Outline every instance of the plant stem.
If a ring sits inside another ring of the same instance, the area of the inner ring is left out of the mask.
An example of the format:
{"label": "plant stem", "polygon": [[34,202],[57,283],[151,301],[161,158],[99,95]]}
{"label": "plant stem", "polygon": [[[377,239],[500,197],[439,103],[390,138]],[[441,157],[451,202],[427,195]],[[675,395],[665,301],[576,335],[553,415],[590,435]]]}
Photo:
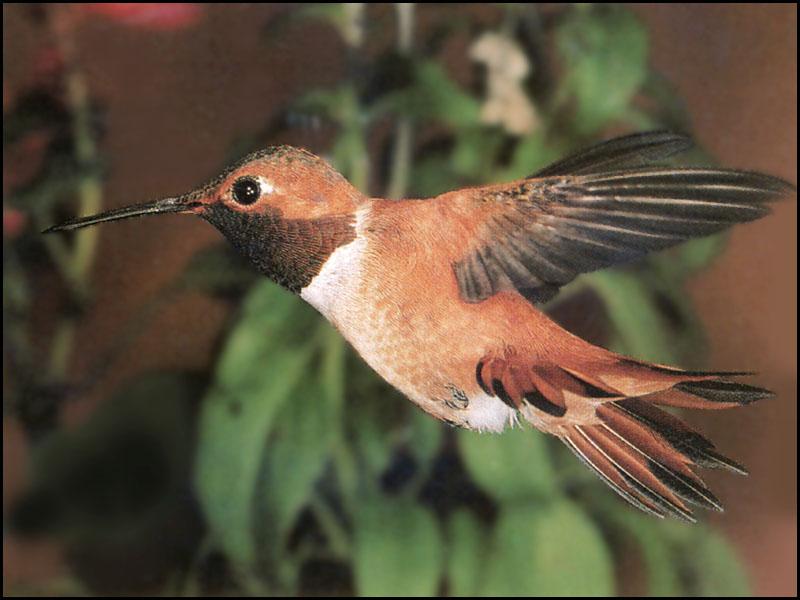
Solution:
{"label": "plant stem", "polygon": [[[98,162],[98,152],[92,129],[92,118],[88,87],[83,73],[80,68],[75,40],[75,24],[74,11],[68,6],[51,8],[49,21],[55,42],[64,63],[64,77],[65,101],[72,118],[73,151],[80,167],[90,167]],[[69,286],[74,301],[79,305],[85,304],[89,295],[89,276],[97,245],[98,229],[87,228],[76,232],[72,251],[52,245],[54,250],[62,253],[67,251],[66,259],[60,258],[55,261]],[[52,379],[63,380],[67,374],[77,323],[76,317],[71,315],[63,318],[58,326],[51,349],[49,374]],[[77,184],[78,214],[91,214],[100,211],[102,203],[102,186],[99,176],[90,172]]]}
{"label": "plant stem", "polygon": [[345,529],[341,524],[338,518],[325,501],[316,494],[312,494],[310,498],[310,507],[313,513],[324,533],[330,546],[331,552],[337,557],[341,559],[345,559],[351,556],[349,535]]}
{"label": "plant stem", "polygon": [[359,138],[359,143],[352,146],[351,155],[348,163],[350,171],[348,175],[352,184],[364,193],[368,193],[370,164],[365,138],[365,126],[360,103],[360,84],[362,80],[363,62],[360,52],[365,36],[364,20],[366,7],[365,3],[343,3],[344,21],[342,28],[342,35],[347,47],[346,56],[346,67],[348,84],[354,92],[355,100],[355,105],[350,117],[350,122],[344,124],[345,129],[351,129]]}
{"label": "plant stem", "polygon": [[[396,124],[394,146],[390,179],[386,194],[389,199],[400,199],[406,195],[411,167],[411,157],[413,142],[413,122],[408,116],[400,118]],[[397,50],[400,55],[407,58],[411,56],[413,43],[414,3],[395,3],[397,18]]]}

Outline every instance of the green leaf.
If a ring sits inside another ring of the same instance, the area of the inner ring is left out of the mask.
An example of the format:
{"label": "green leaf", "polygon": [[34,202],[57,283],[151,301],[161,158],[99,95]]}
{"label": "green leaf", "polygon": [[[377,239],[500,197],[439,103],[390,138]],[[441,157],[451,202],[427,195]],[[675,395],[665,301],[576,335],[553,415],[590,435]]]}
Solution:
{"label": "green leaf", "polygon": [[483,566],[487,559],[488,549],[488,536],[486,530],[475,517],[468,510],[460,509],[450,517],[447,528],[448,536],[447,558],[448,590],[450,596],[475,596],[479,590],[483,575]]}
{"label": "green leaf", "polygon": [[433,197],[453,189],[458,185],[461,179],[453,173],[451,160],[447,157],[432,153],[428,153],[428,155],[417,160],[413,166],[413,175],[411,179],[409,192],[413,197],[422,198]]}
{"label": "green leaf", "polygon": [[480,111],[479,102],[465,91],[452,79],[441,65],[432,60],[421,60],[415,66],[413,84],[406,89],[386,94],[374,109],[374,114],[378,115],[387,110],[409,117],[425,121],[433,121],[440,122],[454,129],[472,128],[479,123]]}
{"label": "green leaf", "polygon": [[610,320],[618,337],[617,344],[619,351],[642,359],[660,363],[677,364],[680,358],[672,342],[674,338],[665,319],[658,311],[652,292],[644,281],[634,273],[620,270],[611,270],[589,274],[585,279],[596,291],[604,302]]}
{"label": "green leaf", "polygon": [[412,408],[410,412],[410,425],[406,443],[410,452],[419,464],[423,473],[427,473],[427,469],[440,448],[443,435],[442,423],[421,410]]}
{"label": "green leaf", "polygon": [[298,514],[310,495],[314,483],[321,473],[328,456],[337,416],[331,403],[327,401],[321,385],[314,377],[301,382],[293,393],[291,401],[285,403],[276,419],[265,456],[265,460],[262,489],[264,510],[270,522],[264,525],[268,535],[274,534],[275,538],[266,542],[277,546],[282,545]]}
{"label": "green leaf", "polygon": [[515,147],[510,164],[496,179],[500,181],[508,181],[528,177],[538,170],[559,158],[559,154],[554,147],[546,142],[544,135],[539,131],[519,141]]}
{"label": "green leaf", "polygon": [[437,593],[442,575],[444,557],[442,540],[437,521],[428,510],[407,499],[376,497],[371,501],[366,501],[356,516],[355,529],[354,573],[357,593],[362,596],[431,596]]}
{"label": "green leaf", "polygon": [[300,341],[292,338],[303,331],[302,323],[309,318],[308,308],[272,284],[266,283],[256,287],[247,297],[242,317],[227,341],[216,369],[215,383],[203,402],[200,418],[198,455],[195,470],[195,481],[200,501],[212,534],[239,573],[248,576],[257,558],[254,530],[257,489],[264,459],[265,442],[284,403],[294,392],[307,369],[314,345],[306,338]]}
{"label": "green leaf", "polygon": [[292,400],[284,405],[277,417],[265,455],[263,502],[269,523],[265,523],[268,534],[275,534],[274,545],[282,545],[300,510],[306,503],[325,464],[329,458],[334,439],[340,434],[344,371],[344,341],[328,324],[320,322],[325,339],[319,368],[299,383],[292,396]]}
{"label": "green leaf", "polygon": [[750,591],[746,569],[737,557],[730,545],[717,533],[706,528],[697,532],[692,543],[684,549],[688,554],[687,566],[692,572],[696,588],[692,590],[693,595],[711,597],[729,597],[750,596]]}
{"label": "green leaf", "polygon": [[543,498],[549,497],[556,493],[556,484],[544,438],[541,433],[523,425],[502,434],[479,433],[462,429],[458,433],[458,442],[461,455],[468,471],[475,482],[488,494],[500,500]]}
{"label": "green leaf", "polygon": [[355,436],[352,442],[358,458],[365,471],[365,475],[375,481],[387,467],[392,454],[392,447],[388,440],[388,428],[375,418],[375,414],[359,414],[352,419]]}
{"label": "green leaf", "polygon": [[255,387],[257,393],[266,381],[262,372],[264,363],[268,363],[274,355],[305,344],[320,318],[315,311],[295,296],[270,282],[263,281],[250,292],[243,303],[242,316],[228,337],[215,370],[215,384],[225,390],[243,390]]}
{"label": "green leaf", "polygon": [[483,183],[491,181],[496,171],[494,166],[506,140],[499,129],[486,129],[479,126],[460,130],[456,137],[456,145],[451,154],[452,172],[458,176],[460,181],[471,183]]}
{"label": "green leaf", "polygon": [[342,85],[336,88],[316,90],[307,93],[296,102],[297,110],[321,114],[341,125],[345,125],[361,119],[358,100],[354,87],[350,85]]}
{"label": "green leaf", "polygon": [[684,595],[670,538],[665,531],[677,524],[672,522],[657,521],[651,517],[631,511],[628,506],[616,502],[606,510],[606,516],[618,527],[632,537],[636,544],[641,558],[647,571],[648,595],[662,597],[679,597]]}
{"label": "green leaf", "polygon": [[645,81],[647,73],[647,54],[648,46],[647,33],[632,12],[624,8],[604,6],[573,10],[556,30],[556,44],[564,65],[565,73],[559,93],[560,101],[569,98],[575,100],[575,111],[571,123],[578,135],[590,135],[609,122],[624,115],[633,97]]}
{"label": "green leaf", "polygon": [[398,424],[404,417],[408,402],[400,393],[380,378],[355,355],[351,353],[349,363],[346,402],[347,432],[348,442],[352,447],[361,472],[368,482],[374,482],[387,467],[392,454]]}
{"label": "green leaf", "polygon": [[494,533],[487,573],[481,591],[483,595],[492,596],[601,596],[614,594],[613,565],[609,551],[599,531],[583,512],[570,502],[563,501],[539,508],[529,505],[503,506]]}
{"label": "green leaf", "polygon": [[437,118],[454,128],[470,127],[479,122],[480,108],[477,100],[465,92],[451,79],[442,66],[433,61],[422,61],[417,72],[417,83],[418,89],[421,93],[421,102],[419,106],[422,110],[422,114]]}
{"label": "green leaf", "polygon": [[359,123],[351,123],[344,126],[332,148],[331,154],[334,165],[355,187],[363,191],[367,190],[369,168],[368,151],[363,129]]}
{"label": "green leaf", "polygon": [[727,243],[727,235],[720,234],[692,240],[681,245],[678,249],[678,258],[672,263],[682,270],[682,275],[686,276],[703,269],[710,265],[724,250]]}

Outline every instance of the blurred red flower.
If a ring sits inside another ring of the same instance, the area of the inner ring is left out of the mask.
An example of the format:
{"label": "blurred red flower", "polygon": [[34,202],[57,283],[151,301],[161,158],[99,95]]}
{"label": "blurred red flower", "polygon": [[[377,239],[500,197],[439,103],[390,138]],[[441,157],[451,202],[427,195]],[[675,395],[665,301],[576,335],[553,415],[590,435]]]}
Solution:
{"label": "blurred red flower", "polygon": [[201,17],[203,10],[200,4],[196,3],[102,3],[90,4],[78,4],[78,9],[89,14],[99,15],[128,26],[159,30],[176,30],[194,25]]}
{"label": "blurred red flower", "polygon": [[3,237],[6,239],[14,239],[22,232],[25,227],[27,220],[27,215],[19,210],[3,205]]}
{"label": "blurred red flower", "polygon": [[50,88],[54,88],[60,84],[60,80],[64,66],[63,56],[55,46],[46,45],[39,50],[34,58],[32,73],[32,80],[35,84],[39,84]]}

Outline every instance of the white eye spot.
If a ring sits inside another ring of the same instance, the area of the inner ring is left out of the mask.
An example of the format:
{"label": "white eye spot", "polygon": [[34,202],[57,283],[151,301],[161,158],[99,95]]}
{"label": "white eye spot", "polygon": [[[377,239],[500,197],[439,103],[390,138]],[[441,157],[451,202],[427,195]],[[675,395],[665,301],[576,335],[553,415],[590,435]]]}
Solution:
{"label": "white eye spot", "polygon": [[258,181],[260,185],[261,193],[264,194],[271,194],[275,192],[277,188],[275,186],[269,179],[262,177],[258,177]]}

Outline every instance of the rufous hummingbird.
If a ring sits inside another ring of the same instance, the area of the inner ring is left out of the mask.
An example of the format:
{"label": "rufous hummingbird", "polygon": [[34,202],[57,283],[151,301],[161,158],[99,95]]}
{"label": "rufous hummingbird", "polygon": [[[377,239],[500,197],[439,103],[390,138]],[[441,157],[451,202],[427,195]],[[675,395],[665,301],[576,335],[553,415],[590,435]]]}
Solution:
{"label": "rufous hummingbird", "polygon": [[771,175],[727,169],[651,166],[656,162],[690,147],[689,138],[665,131],[628,135],[602,143],[517,181],[457,190],[432,198],[395,201],[365,196],[322,159],[298,147],[276,146],[251,154],[206,185],[187,194],[71,220],[46,231],[64,231],[113,220],[151,214],[178,213],[198,215],[219,229],[258,271],[300,296],[326,317],[375,371],[433,417],[470,430],[499,432],[522,421],[559,438],[591,469],[632,505],[655,515],[693,519],[689,505],[721,510],[721,504],[695,472],[696,467],[721,468],[745,474],[744,467],[720,454],[709,440],[658,406],[717,409],[744,405],[771,395],[769,391],[731,380],[746,373],[689,371],[626,357],[589,343],[567,332],[536,308],[579,274],[637,259],[650,252],[767,215],[767,202],[792,193],[795,187]]}

